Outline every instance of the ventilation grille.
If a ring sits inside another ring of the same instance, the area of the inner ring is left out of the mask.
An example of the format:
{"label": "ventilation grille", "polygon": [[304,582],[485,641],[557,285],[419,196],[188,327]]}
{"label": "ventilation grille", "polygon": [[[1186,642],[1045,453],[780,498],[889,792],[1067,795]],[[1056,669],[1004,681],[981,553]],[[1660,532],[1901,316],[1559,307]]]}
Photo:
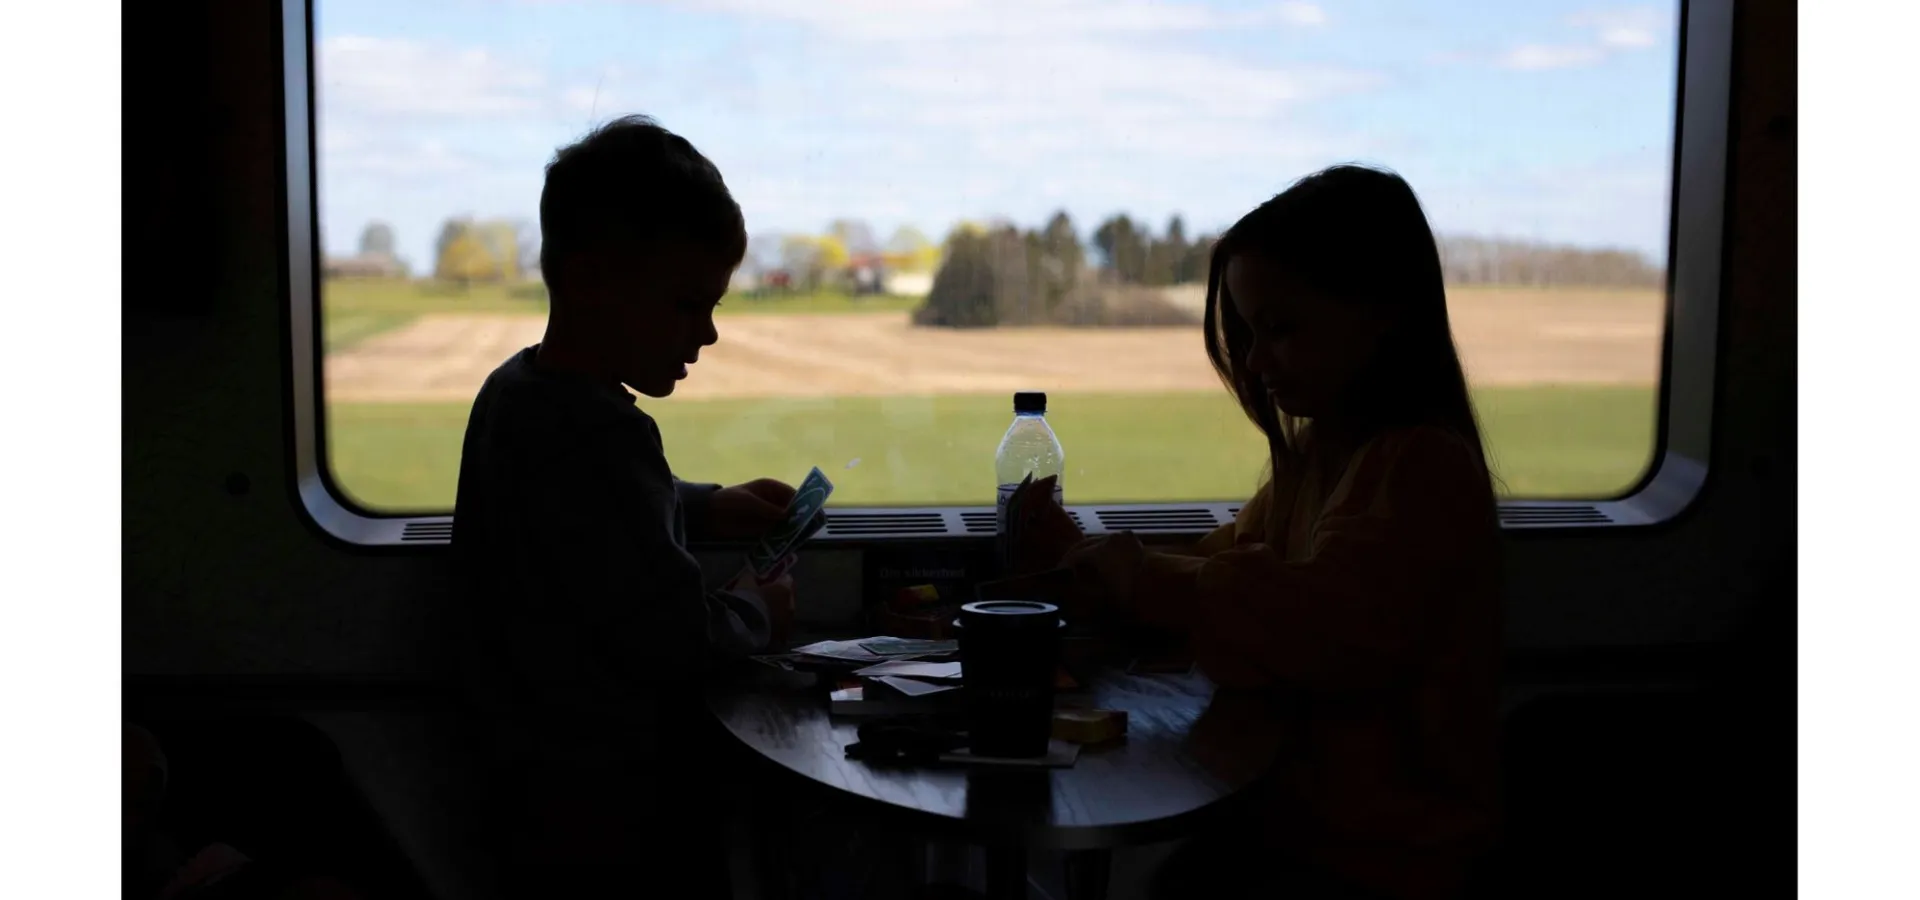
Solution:
{"label": "ventilation grille", "polygon": [[[997,512],[992,510],[972,511],[960,513],[965,534],[995,534],[997,530]],[[1079,510],[1067,510],[1076,525],[1084,532],[1086,524]]]}
{"label": "ventilation grille", "polygon": [[1220,523],[1211,510],[1201,508],[1169,509],[1133,509],[1103,510],[1098,513],[1102,526],[1111,531],[1129,530],[1139,532],[1182,531],[1210,531]]}
{"label": "ventilation grille", "polygon": [[894,513],[829,513],[826,517],[825,535],[835,537],[862,537],[943,534],[947,531],[944,517],[938,512]]}
{"label": "ventilation grille", "polygon": [[[1204,532],[1237,518],[1240,507],[1224,508],[1224,518],[1218,517],[1213,509],[1193,507],[1189,508],[1128,508],[1068,510],[1076,525],[1085,531],[1091,515],[1105,531],[1166,532]],[[949,525],[955,520],[939,510],[917,511],[829,512],[822,536],[841,538],[925,537],[954,534]],[[1506,528],[1546,528],[1621,524],[1616,518],[1595,504],[1567,503],[1505,503],[1500,508],[1500,521]],[[451,517],[406,521],[398,536],[400,544],[445,544],[451,541],[453,525]],[[968,535],[993,535],[997,529],[995,511],[974,509],[957,513],[960,533]]]}
{"label": "ventilation grille", "polygon": [[1589,504],[1547,504],[1522,506],[1506,504],[1500,507],[1500,520],[1504,526],[1513,528],[1552,527],[1575,525],[1600,525],[1613,524],[1613,518],[1601,509]]}
{"label": "ventilation grille", "polygon": [[420,520],[406,522],[400,539],[404,543],[443,543],[450,542],[454,523],[450,518],[441,520]]}

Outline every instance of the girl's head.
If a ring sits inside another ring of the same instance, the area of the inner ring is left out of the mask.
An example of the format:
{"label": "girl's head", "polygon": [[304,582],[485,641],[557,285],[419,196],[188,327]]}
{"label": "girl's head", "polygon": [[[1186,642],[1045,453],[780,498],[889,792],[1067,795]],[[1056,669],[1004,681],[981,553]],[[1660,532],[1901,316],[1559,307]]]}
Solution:
{"label": "girl's head", "polygon": [[1344,164],[1309,175],[1243,217],[1218,240],[1211,257],[1204,327],[1209,358],[1251,419],[1267,434],[1277,463],[1296,449],[1303,422],[1358,439],[1395,426],[1430,425],[1449,429],[1479,449],[1480,436],[1450,328],[1437,245],[1414,191],[1397,174]]}

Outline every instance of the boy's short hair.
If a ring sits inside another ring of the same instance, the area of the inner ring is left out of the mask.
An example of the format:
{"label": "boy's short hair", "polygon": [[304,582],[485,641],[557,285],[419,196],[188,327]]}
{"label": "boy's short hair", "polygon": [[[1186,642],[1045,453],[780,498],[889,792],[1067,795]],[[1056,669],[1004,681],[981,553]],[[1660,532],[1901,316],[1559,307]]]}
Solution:
{"label": "boy's short hair", "polygon": [[730,194],[717,168],[685,139],[665,129],[650,117],[633,114],[602,125],[575,143],[560,149],[547,167],[540,203],[541,267],[550,285],[564,257],[610,239],[645,242],[682,241],[708,247],[736,266],[744,258],[747,240],[742,212]]}

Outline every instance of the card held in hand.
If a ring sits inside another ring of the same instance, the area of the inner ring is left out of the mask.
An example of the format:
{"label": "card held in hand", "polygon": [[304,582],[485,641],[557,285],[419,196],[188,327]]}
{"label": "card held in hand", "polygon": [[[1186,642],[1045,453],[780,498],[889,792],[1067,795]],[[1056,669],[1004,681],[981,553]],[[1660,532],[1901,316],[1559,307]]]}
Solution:
{"label": "card held in hand", "polygon": [[766,578],[772,570],[784,557],[825,523],[820,514],[834,487],[818,467],[814,467],[800,485],[787,509],[787,515],[780,525],[760,540],[748,553],[748,562],[757,577]]}
{"label": "card held in hand", "polygon": [[1009,554],[1004,571],[1009,576],[1034,574],[1058,564],[1056,554],[1079,537],[1077,525],[1059,504],[1060,493],[1056,477],[1024,482],[1009,502],[1007,520]]}
{"label": "card held in hand", "polygon": [[999,564],[1003,574],[1015,572],[1024,533],[1022,513],[1025,498],[1033,481],[1031,472],[1006,497],[1000,510],[999,533]]}

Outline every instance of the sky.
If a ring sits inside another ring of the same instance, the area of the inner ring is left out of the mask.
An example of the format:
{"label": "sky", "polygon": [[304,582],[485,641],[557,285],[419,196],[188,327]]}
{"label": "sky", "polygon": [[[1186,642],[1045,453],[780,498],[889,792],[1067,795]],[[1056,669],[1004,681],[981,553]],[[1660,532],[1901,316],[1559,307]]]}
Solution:
{"label": "sky", "polygon": [[959,221],[1004,219],[1032,227],[1064,208],[1085,237],[1105,217],[1122,212],[1162,229],[1178,213],[1191,234],[1221,229],[1301,175],[1340,161],[1385,165],[1408,177],[1437,231],[1632,249],[1665,260],[1677,61],[1677,2],[1608,5],[1545,0],[1256,2],[1227,0],[315,0],[320,222],[326,253],[352,253],[369,221],[387,221],[416,272],[429,266],[438,226],[452,214],[536,220],[542,169],[557,148],[613,116],[645,112],[688,139],[719,166],[755,234],[822,231],[836,217],[865,219],[880,239],[906,224],[937,238]]}

